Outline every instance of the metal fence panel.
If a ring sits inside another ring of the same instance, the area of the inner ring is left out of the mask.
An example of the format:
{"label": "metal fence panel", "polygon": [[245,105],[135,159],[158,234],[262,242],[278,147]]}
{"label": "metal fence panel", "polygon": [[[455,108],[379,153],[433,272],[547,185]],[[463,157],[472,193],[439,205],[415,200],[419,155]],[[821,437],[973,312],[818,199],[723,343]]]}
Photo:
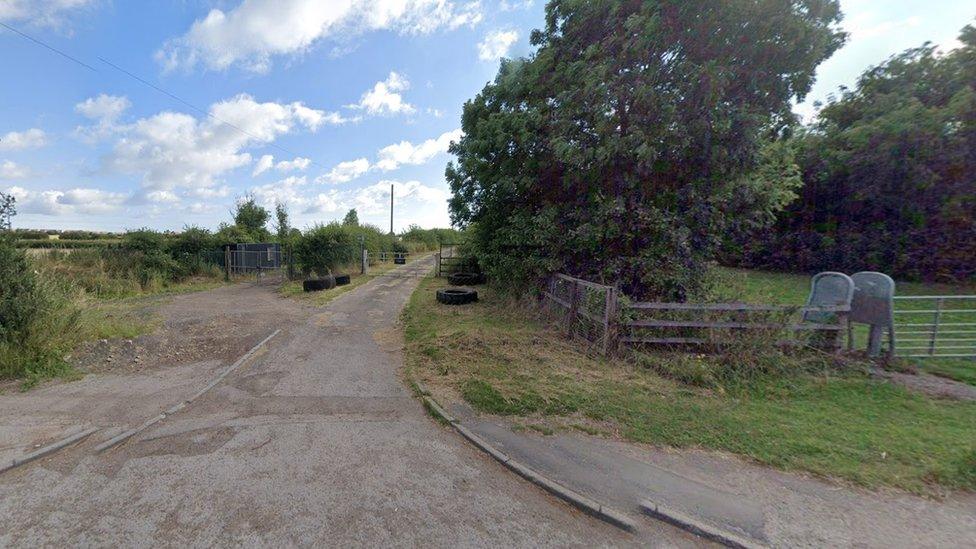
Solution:
{"label": "metal fence panel", "polygon": [[907,358],[976,357],[976,295],[932,295],[928,296],[895,296],[895,331],[897,338],[895,349],[895,356]]}

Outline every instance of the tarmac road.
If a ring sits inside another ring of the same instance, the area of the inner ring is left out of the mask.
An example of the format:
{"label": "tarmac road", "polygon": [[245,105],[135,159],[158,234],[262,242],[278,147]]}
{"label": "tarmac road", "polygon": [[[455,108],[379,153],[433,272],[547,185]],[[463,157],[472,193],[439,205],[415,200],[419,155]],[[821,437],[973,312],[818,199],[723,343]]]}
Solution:
{"label": "tarmac road", "polygon": [[519,478],[429,418],[399,377],[402,343],[395,323],[419,279],[433,267],[429,258],[396,269],[340,297],[321,309],[310,311],[306,323],[271,341],[265,350],[191,405],[122,445],[99,455],[91,451],[97,440],[0,476],[0,546],[227,546],[350,545],[359,546],[549,546],[696,545],[699,541],[662,523],[637,538],[578,511]]}

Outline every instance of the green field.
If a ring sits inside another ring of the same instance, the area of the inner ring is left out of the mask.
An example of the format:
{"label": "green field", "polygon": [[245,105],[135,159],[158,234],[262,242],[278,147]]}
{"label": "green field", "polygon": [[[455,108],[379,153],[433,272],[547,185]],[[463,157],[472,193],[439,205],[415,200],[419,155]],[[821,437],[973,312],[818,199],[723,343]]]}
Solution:
{"label": "green field", "polygon": [[[680,353],[662,353],[635,360],[594,358],[579,351],[579,347],[532,318],[522,304],[514,303],[480,286],[481,302],[469,306],[451,307],[437,303],[433,293],[446,282],[427,278],[413,295],[404,316],[408,376],[426,383],[440,400],[463,400],[482,412],[509,416],[521,425],[546,433],[563,428],[674,447],[698,447],[732,452],[774,467],[801,470],[870,487],[889,486],[930,495],[953,489],[976,490],[976,403],[941,401],[910,393],[901,387],[871,379],[856,365],[831,367],[828,362],[803,374],[755,377],[744,383],[718,383],[705,386],[680,382],[659,372],[699,368],[705,372],[736,366],[730,359]],[[782,282],[776,287],[756,284],[788,297],[787,287],[803,287],[794,279],[773,275]],[[802,367],[807,358],[782,356]]]}

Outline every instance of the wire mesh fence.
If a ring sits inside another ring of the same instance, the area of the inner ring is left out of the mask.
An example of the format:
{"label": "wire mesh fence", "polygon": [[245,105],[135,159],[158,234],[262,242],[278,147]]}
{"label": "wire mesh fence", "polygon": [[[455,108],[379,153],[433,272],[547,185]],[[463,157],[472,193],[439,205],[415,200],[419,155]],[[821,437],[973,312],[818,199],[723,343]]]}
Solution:
{"label": "wire mesh fence", "polygon": [[606,354],[612,351],[616,341],[615,327],[616,323],[617,293],[616,288],[598,284],[561,274],[556,274],[550,278],[543,295],[543,313],[548,320],[557,324],[572,338],[585,343],[591,351]]}

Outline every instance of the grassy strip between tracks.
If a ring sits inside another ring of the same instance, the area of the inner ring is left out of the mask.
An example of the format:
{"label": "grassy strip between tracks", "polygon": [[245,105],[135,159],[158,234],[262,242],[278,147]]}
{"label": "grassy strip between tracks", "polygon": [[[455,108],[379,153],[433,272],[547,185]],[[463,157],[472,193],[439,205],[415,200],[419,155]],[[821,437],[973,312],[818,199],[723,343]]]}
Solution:
{"label": "grassy strip between tracks", "polygon": [[[327,290],[312,292],[304,292],[302,281],[300,280],[286,282],[279,287],[279,292],[286,297],[297,299],[317,307],[324,306],[336,298],[397,267],[392,261],[374,263],[369,269],[367,275],[359,274],[358,269],[348,269],[343,272],[350,273],[350,284],[340,286]],[[422,254],[408,259],[408,264],[430,254]]]}
{"label": "grassy strip between tracks", "polygon": [[430,277],[422,282],[404,313],[407,361],[410,377],[423,382],[444,402],[464,400],[480,412],[508,416],[520,425],[547,434],[563,428],[638,442],[729,451],[781,469],[804,471],[868,487],[894,487],[921,494],[938,495],[950,490],[976,490],[976,404],[942,401],[916,395],[894,385],[870,379],[858,370],[828,370],[797,375],[760,377],[735,388],[690,386],[655,373],[676,368],[710,366],[711,357],[666,352],[636,360],[592,358],[578,351],[576,346],[534,319],[522,307],[480,286],[481,302],[460,308],[436,303],[435,290],[447,283]]}

